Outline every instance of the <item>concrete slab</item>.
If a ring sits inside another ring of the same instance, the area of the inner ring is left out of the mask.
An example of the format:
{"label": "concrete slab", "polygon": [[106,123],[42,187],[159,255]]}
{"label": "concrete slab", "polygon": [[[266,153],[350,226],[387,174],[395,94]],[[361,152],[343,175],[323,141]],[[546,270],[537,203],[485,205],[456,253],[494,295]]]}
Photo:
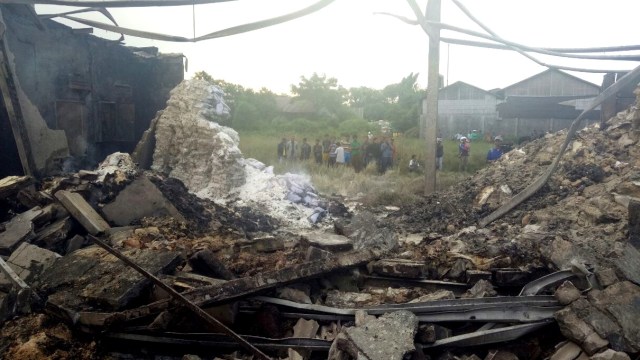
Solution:
{"label": "concrete slab", "polygon": [[33,182],[33,178],[29,176],[10,176],[0,179],[0,200],[6,197],[16,193],[21,189],[29,185]]}
{"label": "concrete slab", "polygon": [[333,251],[347,251],[353,249],[353,241],[345,236],[336,234],[326,233],[312,233],[304,236],[304,238],[307,241],[313,246],[326,250]]}
{"label": "concrete slab", "polygon": [[[54,303],[58,306],[77,310],[86,307],[98,307],[107,310],[118,310],[124,308],[141,295],[152,284],[147,279],[104,250],[96,246],[91,246],[72,252],[55,263],[39,281],[40,289],[50,294],[48,301]],[[181,261],[179,254],[175,252],[165,252],[146,250],[128,250],[123,252],[127,257],[151,273],[156,274],[173,271]]]}
{"label": "concrete slab", "polygon": [[356,348],[370,360],[402,360],[405,354],[415,350],[414,339],[418,326],[418,319],[412,312],[402,310],[383,315],[377,319],[366,322],[365,326],[359,327],[351,327],[344,330],[348,339],[354,344]]}
{"label": "concrete slab", "polygon": [[42,274],[54,264],[61,256],[56,253],[40,247],[26,243],[22,243],[11,255],[7,262],[21,279],[30,285]]}
{"label": "concrete slab", "polygon": [[71,214],[87,231],[93,235],[97,235],[105,232],[110,226],[104,220],[80,194],[64,190],[62,190],[55,193],[54,195]]}
{"label": "concrete slab", "polygon": [[403,259],[383,259],[369,264],[370,271],[385,276],[408,278],[419,278],[426,274],[427,268],[425,263]]}
{"label": "concrete slab", "polygon": [[181,221],[185,221],[184,217],[151,181],[146,177],[142,175],[137,178],[117,195],[114,201],[104,206],[102,211],[106,219],[118,226],[125,226],[144,217],[158,217],[171,216]]}
{"label": "concrete slab", "polygon": [[5,228],[4,232],[0,233],[0,255],[10,255],[12,251],[16,249],[20,243],[33,237],[34,235],[32,220],[43,212],[39,207],[36,207],[20,214],[16,216],[8,222],[4,224]]}

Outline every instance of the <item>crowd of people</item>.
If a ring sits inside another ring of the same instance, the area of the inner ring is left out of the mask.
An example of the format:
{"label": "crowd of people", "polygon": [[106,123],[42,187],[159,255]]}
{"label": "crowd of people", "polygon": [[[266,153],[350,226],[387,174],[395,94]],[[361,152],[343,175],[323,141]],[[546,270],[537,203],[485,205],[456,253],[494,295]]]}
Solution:
{"label": "crowd of people", "polygon": [[[283,138],[277,146],[277,154],[279,162],[305,161],[314,160],[317,164],[331,167],[352,167],[357,174],[371,163],[375,163],[379,173],[383,174],[393,166],[397,158],[397,151],[393,138],[389,136],[374,136],[369,133],[362,142],[354,135],[342,140],[325,135],[323,140],[317,138],[312,146],[305,137],[300,144],[294,137],[288,138]],[[458,170],[463,172],[467,171],[469,158],[471,150],[471,140],[463,135],[459,140],[458,151],[459,166]],[[498,136],[493,140],[493,147],[488,151],[486,159],[487,163],[496,161],[503,155],[502,138]],[[439,137],[436,142],[436,170],[443,170],[444,151],[443,140]],[[409,160],[408,172],[421,172],[422,168],[414,153]]]}
{"label": "crowd of people", "polygon": [[379,173],[383,174],[393,166],[397,153],[393,138],[389,136],[381,136],[377,137],[369,133],[361,142],[356,134],[352,135],[347,139],[338,139],[325,135],[323,139],[316,139],[313,146],[304,137],[300,145],[294,136],[288,139],[283,137],[277,148],[277,154],[279,162],[294,161],[306,161],[312,158],[318,164],[330,167],[353,167],[356,174],[372,163],[376,164]]}

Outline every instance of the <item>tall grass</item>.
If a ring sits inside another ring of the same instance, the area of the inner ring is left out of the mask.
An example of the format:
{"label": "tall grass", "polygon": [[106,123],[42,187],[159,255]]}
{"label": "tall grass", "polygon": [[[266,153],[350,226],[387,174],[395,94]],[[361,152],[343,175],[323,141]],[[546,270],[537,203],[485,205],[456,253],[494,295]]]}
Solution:
{"label": "tall grass", "polygon": [[[316,189],[324,194],[336,194],[349,198],[353,198],[367,204],[399,205],[414,201],[424,192],[424,173],[412,173],[408,171],[408,163],[412,154],[416,154],[419,162],[424,165],[425,144],[421,139],[398,137],[394,139],[396,147],[396,157],[393,168],[380,176],[374,163],[357,175],[351,167],[337,167],[333,168],[316,164],[313,159],[306,161],[296,160],[282,163],[278,162],[276,150],[282,136],[253,133],[240,133],[240,147],[245,157],[255,158],[268,165],[273,165],[275,173],[291,172],[309,174]],[[492,145],[481,141],[472,143],[467,172],[458,172],[459,160],[457,156],[458,141],[444,140],[444,170],[437,172],[436,181],[438,190],[442,190],[460,181],[485,165],[486,154]],[[311,145],[315,144],[317,136],[306,136]],[[305,136],[295,136],[299,144]]]}

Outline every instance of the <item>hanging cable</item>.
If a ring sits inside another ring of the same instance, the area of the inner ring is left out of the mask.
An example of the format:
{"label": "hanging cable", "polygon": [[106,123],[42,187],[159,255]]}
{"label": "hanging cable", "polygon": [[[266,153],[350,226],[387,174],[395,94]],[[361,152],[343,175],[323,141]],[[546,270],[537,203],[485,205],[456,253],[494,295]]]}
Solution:
{"label": "hanging cable", "polygon": [[[116,26],[111,25],[95,21],[79,18],[67,15],[61,15],[61,17],[83,24],[104,30],[110,31],[137,37],[163,41],[178,42],[195,42],[234,35],[251,31],[275,25],[299,18],[315,12],[331,4],[334,0],[321,0],[311,5],[298,11],[276,17],[245,24],[225,29],[197,37],[189,38],[145,31]],[[195,3],[199,0],[193,0]]]}
{"label": "hanging cable", "polygon": [[[519,48],[534,49],[527,46],[505,40],[494,34],[490,29],[492,36],[442,23],[426,21],[425,17],[419,8],[415,0],[407,0],[417,19],[417,21],[394,15],[391,15],[401,20],[413,24],[419,24],[427,34],[431,33],[430,27],[437,27],[444,29],[463,33],[469,35],[483,38],[502,43],[517,52],[538,64],[545,67],[560,70],[564,70],[580,72],[593,73],[624,72],[629,70],[619,70],[597,69],[580,68],[565,66],[550,64],[541,61],[533,57]],[[545,51],[550,55],[568,57],[567,54],[562,54]],[[484,23],[480,26],[485,28]],[[610,59],[599,59],[602,60],[612,60]],[[546,52],[540,49],[541,52]]]}
{"label": "hanging cable", "polygon": [[[494,41],[500,42],[508,46],[515,51],[540,65],[550,68],[584,72],[602,73],[603,72],[621,72],[621,70],[617,71],[609,71],[589,69],[568,67],[549,64],[541,61],[522,50],[522,49],[529,50],[532,48],[502,39],[501,37],[478,19],[461,3],[457,0],[451,0],[465,15],[484,30],[491,35],[491,37],[487,37],[483,34],[469,31],[474,34],[473,35],[487,38]],[[539,53],[549,55],[570,58],[585,59],[584,55],[559,53],[537,49]],[[450,27],[450,30],[456,31],[465,30],[460,32],[468,33],[465,29],[461,29],[456,27]],[[595,55],[594,57],[588,58],[586,59],[596,59]],[[598,57],[596,58],[602,60],[602,58]]]}

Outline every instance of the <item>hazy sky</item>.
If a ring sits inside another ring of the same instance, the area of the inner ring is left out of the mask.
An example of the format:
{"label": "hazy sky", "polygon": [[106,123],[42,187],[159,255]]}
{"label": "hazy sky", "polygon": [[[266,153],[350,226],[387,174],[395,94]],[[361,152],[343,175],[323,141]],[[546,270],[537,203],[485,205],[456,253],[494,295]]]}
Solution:
{"label": "hazy sky", "polygon": [[[196,43],[182,44],[126,37],[126,46],[156,46],[163,52],[181,52],[187,56],[189,63],[188,79],[194,72],[205,70],[215,78],[257,89],[265,87],[279,93],[288,93],[291,84],[297,84],[302,76],[308,77],[314,72],[337,78],[340,85],[348,88],[362,86],[380,89],[389,84],[396,83],[411,73],[420,73],[418,80],[420,87],[427,87],[428,38],[421,28],[375,12],[386,12],[414,18],[408,4],[402,0],[336,0],[334,3],[315,13],[290,22],[243,34]],[[640,0],[461,0],[473,14],[505,39],[535,47],[593,47],[640,44],[637,28]],[[485,89],[505,87],[546,69],[514,52],[442,44],[440,70],[447,85],[460,80]],[[240,0],[230,2],[195,6],[196,36],[233,26],[295,11],[312,4],[316,0]],[[192,6],[181,7],[112,9],[112,13],[121,26],[187,37],[193,36]],[[610,62],[560,59],[533,54],[546,62],[571,66],[604,69],[631,69],[639,64],[635,62]],[[442,0],[442,22],[482,32],[450,0]],[[599,85],[603,75],[571,73]],[[94,35],[113,38],[117,35],[96,29]],[[441,36],[470,38],[444,30]],[[60,7],[38,7],[40,14]],[[427,2],[417,0],[423,10]],[[103,18],[83,15],[94,20]]]}

